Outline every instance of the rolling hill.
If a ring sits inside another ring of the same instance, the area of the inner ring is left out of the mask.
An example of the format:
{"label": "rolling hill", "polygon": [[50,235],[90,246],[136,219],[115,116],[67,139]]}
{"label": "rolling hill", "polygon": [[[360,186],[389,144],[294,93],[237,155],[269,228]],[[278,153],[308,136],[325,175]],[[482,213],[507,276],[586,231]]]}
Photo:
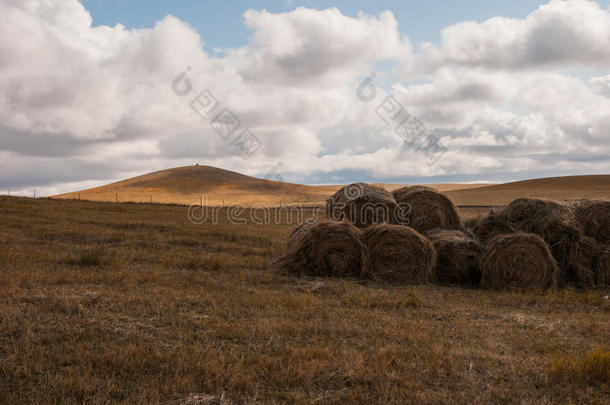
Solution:
{"label": "rolling hill", "polygon": [[561,200],[585,198],[601,198],[610,199],[610,175],[589,175],[587,176],[573,176],[545,178],[513,182],[476,188],[448,191],[444,193],[458,205],[462,206],[466,205],[495,206],[508,204],[513,200],[521,197],[542,198],[556,200]]}
{"label": "rolling hill", "polygon": [[[223,169],[207,166],[186,166],[151,173],[95,188],[58,195],[52,198],[89,200],[96,201],[145,202],[187,204],[199,203],[203,195],[207,196],[207,205],[228,205],[236,203],[246,206],[263,203],[270,205],[278,205],[282,203],[322,203],[341,186],[336,185],[310,186],[256,178]],[[504,205],[518,197],[535,197],[553,199],[592,198],[610,198],[610,175],[595,175],[545,178],[494,185],[486,184],[428,184],[449,196],[459,206],[491,206]],[[403,184],[379,184],[391,191]]]}
{"label": "rolling hill", "polygon": [[317,203],[323,201],[336,190],[339,186],[310,186],[256,178],[214,167],[196,165],[163,170],[151,173],[95,188],[58,195],[52,198],[92,200],[97,201],[146,202],[188,204],[200,202],[203,195],[207,196],[207,204],[216,205],[238,203],[244,205],[259,203],[278,205],[283,202]]}

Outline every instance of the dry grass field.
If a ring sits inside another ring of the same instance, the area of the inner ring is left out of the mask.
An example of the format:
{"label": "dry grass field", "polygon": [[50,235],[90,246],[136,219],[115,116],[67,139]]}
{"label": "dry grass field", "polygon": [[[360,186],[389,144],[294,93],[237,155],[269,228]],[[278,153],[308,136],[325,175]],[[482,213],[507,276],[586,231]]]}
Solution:
{"label": "dry grass field", "polygon": [[227,403],[556,403],[606,403],[610,402],[610,306],[607,290],[577,290],[519,293],[433,286],[400,286],[351,280],[297,278],[274,271],[274,264],[295,224],[282,223],[262,225],[230,225],[221,209],[218,224],[193,225],[187,221],[187,207],[174,205],[128,204],[0,197],[0,403],[192,403],[206,395],[222,396]]}

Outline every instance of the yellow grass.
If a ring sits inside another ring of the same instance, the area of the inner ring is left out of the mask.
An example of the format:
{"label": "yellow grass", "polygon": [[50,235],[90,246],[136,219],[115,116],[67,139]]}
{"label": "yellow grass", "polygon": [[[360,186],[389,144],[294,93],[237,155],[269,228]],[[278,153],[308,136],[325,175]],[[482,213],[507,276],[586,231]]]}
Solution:
{"label": "yellow grass", "polygon": [[[580,353],[608,353],[610,340],[608,290],[515,293],[429,286],[413,287],[335,279],[300,279],[271,270],[295,224],[230,225],[223,210],[218,225],[188,223],[184,206],[0,198],[0,403],[132,403],[185,402],[222,395],[229,403],[520,403],[609,403],[610,393],[597,376],[585,385],[577,378],[556,379],[561,375],[597,375],[598,354],[580,365]],[[554,360],[573,357],[575,366],[559,366]]]}

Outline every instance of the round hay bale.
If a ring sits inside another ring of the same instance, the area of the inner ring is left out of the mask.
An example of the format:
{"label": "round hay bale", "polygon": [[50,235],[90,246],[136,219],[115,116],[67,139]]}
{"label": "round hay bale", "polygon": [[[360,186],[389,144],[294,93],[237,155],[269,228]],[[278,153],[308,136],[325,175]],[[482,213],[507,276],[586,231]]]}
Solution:
{"label": "round hay bale", "polygon": [[460,218],[456,207],[451,200],[442,194],[431,189],[423,188],[417,188],[403,193],[396,193],[399,208],[408,207],[407,215],[397,215],[396,221],[400,224],[409,226],[421,233],[437,228],[455,230],[463,230],[464,226]]}
{"label": "round hay bale", "polygon": [[498,235],[489,241],[481,258],[481,286],[485,288],[500,289],[531,289],[555,287],[557,282],[558,266],[545,241],[536,234],[518,234]]}
{"label": "round hay bale", "polygon": [[350,276],[359,276],[361,268],[361,261],[363,245],[361,239],[361,231],[348,222],[320,221],[322,222],[309,222],[296,229],[291,235],[286,252],[279,262],[280,266],[287,271],[298,275],[331,276],[341,277]]}
{"label": "round hay bale", "polygon": [[438,192],[438,190],[434,188],[428,186],[420,185],[415,185],[411,186],[408,186],[402,187],[393,191],[392,194],[394,198],[398,201],[400,199],[406,194],[412,191],[419,190],[427,190],[435,192]]}
{"label": "round hay bale", "polygon": [[492,213],[475,227],[475,233],[482,243],[486,243],[495,236],[510,233],[532,233],[541,236],[548,244],[561,269],[560,281],[576,281],[587,284],[591,281],[591,267],[586,265],[590,241],[583,240],[584,236],[577,221],[573,208],[566,204],[549,200],[530,198],[521,198],[515,200],[499,211]]}
{"label": "round hay bale", "polygon": [[579,240],[571,244],[569,254],[569,261],[567,265],[567,270],[561,272],[559,283],[572,282],[583,287],[591,287],[595,285],[595,271],[596,261],[600,251],[600,245],[592,238],[584,236]]}
{"label": "round hay bale", "polygon": [[610,243],[610,201],[602,200],[585,200],[575,203],[575,209],[577,218],[585,234],[586,235],[595,239],[602,244]]}
{"label": "round hay bale", "polygon": [[433,246],[426,238],[410,227],[398,225],[379,224],[372,226],[364,231],[362,238],[364,243],[362,277],[378,280],[391,281],[409,284],[421,284],[428,283],[434,280],[434,274],[436,266],[436,253]]}
{"label": "round hay bale", "polygon": [[396,202],[390,193],[386,190],[382,188],[364,183],[353,183],[342,188],[335,193],[332,197],[327,200],[326,208],[329,219],[336,220],[347,220],[361,228],[365,228],[374,224],[383,223],[393,223],[396,207]]}
{"label": "round hay bale", "polygon": [[601,248],[598,256],[596,265],[595,269],[595,273],[596,285],[604,287],[610,287],[610,243]]}
{"label": "round hay bale", "polygon": [[502,215],[502,211],[496,211],[492,210],[488,216],[476,222],[472,228],[472,230],[481,243],[486,244],[489,240],[498,235],[516,233],[520,232],[519,230],[515,225],[510,223],[504,215]]}
{"label": "round hay bale", "polygon": [[478,285],[481,279],[481,275],[479,265],[479,258],[483,251],[483,247],[468,234],[457,230],[444,230],[436,229],[426,233],[425,235],[433,245],[437,254],[437,263],[436,274],[439,282],[445,284],[472,285]]}

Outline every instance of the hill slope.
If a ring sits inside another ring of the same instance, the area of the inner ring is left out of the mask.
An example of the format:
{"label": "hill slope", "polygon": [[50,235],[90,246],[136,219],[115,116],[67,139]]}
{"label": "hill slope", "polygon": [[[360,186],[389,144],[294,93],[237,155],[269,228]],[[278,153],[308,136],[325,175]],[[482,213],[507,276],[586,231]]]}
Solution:
{"label": "hill slope", "polygon": [[207,204],[214,205],[237,203],[247,205],[258,203],[277,205],[283,202],[296,202],[307,203],[322,202],[336,190],[338,186],[309,186],[256,178],[223,169],[207,166],[187,166],[159,171],[98,187],[55,196],[52,198],[90,200],[94,201],[145,202],[188,204],[198,203],[203,196],[207,197]]}
{"label": "hill slope", "polygon": [[[244,205],[259,203],[278,205],[282,203],[322,203],[338,189],[339,185],[317,186],[310,186],[256,178],[223,169],[207,166],[187,166],[155,172],[95,188],[58,195],[53,198],[91,200],[96,201],[147,202],[187,204],[199,203],[202,196],[207,196],[207,204],[214,205],[238,203]],[[595,175],[545,178],[494,185],[482,184],[429,184],[448,196],[458,205],[496,206],[506,204],[518,197],[534,197],[554,199],[589,198],[610,198],[610,175]],[[401,187],[401,184],[382,184],[389,190]]]}
{"label": "hill slope", "polygon": [[505,205],[517,198],[524,197],[541,198],[557,200],[584,198],[605,198],[610,199],[610,175],[590,175],[588,176],[577,176],[555,177],[520,181],[469,189],[448,191],[444,193],[458,205],[473,205],[490,206]]}

